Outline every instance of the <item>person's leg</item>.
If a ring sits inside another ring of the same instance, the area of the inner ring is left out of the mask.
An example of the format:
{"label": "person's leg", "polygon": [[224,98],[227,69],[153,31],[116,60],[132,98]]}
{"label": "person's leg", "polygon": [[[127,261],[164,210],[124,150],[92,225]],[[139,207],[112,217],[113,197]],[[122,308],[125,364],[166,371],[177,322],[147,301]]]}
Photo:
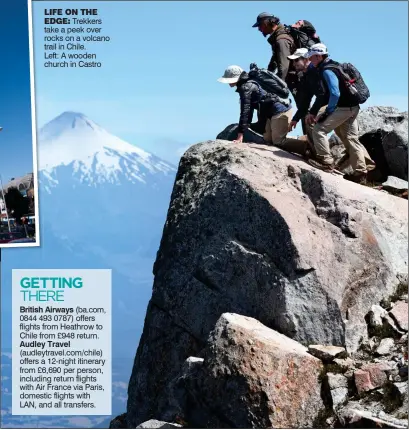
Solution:
{"label": "person's leg", "polygon": [[[340,138],[343,143],[345,147],[345,152],[341,159],[338,162],[338,169],[342,170],[347,167],[348,164],[350,164],[349,146],[349,142],[347,141],[347,137],[343,128],[338,126],[335,130],[336,135]],[[367,171],[375,170],[376,164],[370,156],[366,148],[362,145],[364,156]]]}
{"label": "person's leg", "polygon": [[272,141],[275,146],[281,146],[288,132],[289,122],[291,121],[292,109],[287,112],[283,112],[273,116],[270,120],[271,124],[271,133]]}
{"label": "person's leg", "polygon": [[271,120],[269,119],[267,119],[265,125],[265,130],[263,136],[264,140],[266,143],[267,144],[272,144],[272,140],[271,125]]}
{"label": "person's leg", "polygon": [[371,159],[364,146],[359,142],[358,135],[358,123],[357,118],[359,111],[359,106],[350,109],[350,118],[339,127],[339,136],[343,142],[350,156],[350,163],[355,175],[362,175],[367,173],[367,160],[370,167],[374,166],[375,163]]}
{"label": "person's leg", "polygon": [[334,112],[327,117],[323,122],[317,122],[314,127],[312,132],[315,149],[317,154],[317,158],[322,164],[331,166],[334,164],[334,160],[330,150],[330,146],[329,141],[327,135],[332,131],[338,127],[350,118],[350,111],[343,108],[337,108]]}
{"label": "person's leg", "polygon": [[334,132],[339,139],[340,139],[343,144],[343,148],[340,150],[342,150],[341,157],[337,162],[336,164],[336,168],[342,171],[344,169],[348,166],[350,162],[349,159],[349,154],[347,148],[347,147],[344,142],[345,137],[343,133],[343,130],[339,127],[338,127],[334,129]]}
{"label": "person's leg", "polygon": [[[312,145],[314,146],[313,134],[314,124],[306,124],[306,134],[311,144]],[[317,120],[325,111],[327,106],[326,105],[322,107],[321,107],[317,114]]]}
{"label": "person's leg", "polygon": [[279,114],[271,118],[271,129],[273,145],[277,146],[289,152],[297,153],[303,156],[305,155],[307,148],[307,142],[298,139],[290,138],[285,138],[288,132],[288,128],[292,118],[292,110]]}

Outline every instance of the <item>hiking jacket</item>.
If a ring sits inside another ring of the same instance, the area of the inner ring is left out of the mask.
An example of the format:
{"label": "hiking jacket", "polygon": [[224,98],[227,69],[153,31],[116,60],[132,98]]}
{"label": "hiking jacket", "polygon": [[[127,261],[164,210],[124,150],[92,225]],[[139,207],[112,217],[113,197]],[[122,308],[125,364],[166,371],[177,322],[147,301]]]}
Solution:
{"label": "hiking jacket", "polygon": [[292,54],[295,50],[295,44],[293,39],[282,24],[279,24],[276,30],[269,36],[268,41],[272,48],[273,53],[272,57],[268,66],[268,70],[273,72],[276,68],[278,69],[277,74],[281,79],[286,80],[287,76],[290,66],[290,61],[287,57]]}
{"label": "hiking jacket", "polygon": [[237,86],[236,92],[238,92],[240,96],[240,116],[238,130],[239,133],[243,133],[250,125],[252,121],[254,112],[256,110],[260,119],[264,120],[285,111],[291,109],[291,104],[287,106],[279,102],[274,101],[271,95],[262,90],[260,92],[260,87],[255,82],[250,80],[247,73],[243,72],[240,77]]}
{"label": "hiking jacket", "polygon": [[[328,65],[339,65],[339,63],[331,59],[327,58],[317,67],[320,74],[320,78],[324,89],[328,95],[328,99],[331,102],[327,113],[331,113],[337,107],[353,107],[358,106],[356,102],[351,96],[340,73],[336,70],[332,69],[329,70]],[[334,75],[337,79],[335,81]]]}
{"label": "hiking jacket", "polygon": [[[299,73],[299,77],[298,84],[296,88],[295,99],[297,107],[297,111],[293,118],[293,121],[297,122],[309,113],[315,116],[317,115],[320,108],[328,104],[329,94],[325,90],[321,82],[320,72],[311,63],[306,72]],[[313,105],[310,109],[311,102],[314,96],[316,97]]]}

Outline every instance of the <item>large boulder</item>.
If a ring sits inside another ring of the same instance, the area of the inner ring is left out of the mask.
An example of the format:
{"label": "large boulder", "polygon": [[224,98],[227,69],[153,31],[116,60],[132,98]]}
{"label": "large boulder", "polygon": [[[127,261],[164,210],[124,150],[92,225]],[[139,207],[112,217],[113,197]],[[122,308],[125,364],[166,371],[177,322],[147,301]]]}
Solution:
{"label": "large boulder", "polygon": [[178,374],[188,356],[199,356],[211,331],[222,314],[228,312],[255,318],[265,325],[303,344],[345,346],[349,352],[356,350],[367,335],[365,316],[382,298],[393,293],[399,281],[397,277],[407,272],[407,200],[347,181],[343,177],[322,172],[308,165],[299,158],[277,148],[260,145],[233,144],[225,141],[210,141],[190,147],[181,159],[160,247],[154,267],[155,280],[128,390],[127,423],[131,428],[151,418],[164,419],[155,413],[166,386]]}
{"label": "large boulder", "polygon": [[203,352],[204,361],[186,384],[188,392],[187,401],[184,408],[184,420],[192,427],[204,427],[227,428],[313,428],[315,422],[324,408],[321,392],[321,377],[323,370],[322,362],[308,353],[306,348],[300,344],[250,318],[235,314],[226,313],[221,316]]}
{"label": "large boulder", "polygon": [[392,107],[386,107],[376,106],[370,107],[359,113],[358,120],[360,141],[367,149],[371,156],[377,164],[380,171],[382,171],[384,181],[389,174],[408,181],[408,112],[401,112],[397,109]]}

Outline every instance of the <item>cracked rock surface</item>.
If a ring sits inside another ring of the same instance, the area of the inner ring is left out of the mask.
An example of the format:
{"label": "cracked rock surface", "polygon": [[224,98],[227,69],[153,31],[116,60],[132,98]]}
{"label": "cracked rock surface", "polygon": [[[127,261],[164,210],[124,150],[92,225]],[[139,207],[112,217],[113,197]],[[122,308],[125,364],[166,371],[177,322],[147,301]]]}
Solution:
{"label": "cracked rock surface", "polygon": [[154,286],[128,389],[127,423],[130,429],[154,417],[164,389],[179,372],[188,356],[199,356],[211,331],[222,314],[228,312],[254,318],[266,326],[304,345],[324,345],[343,346],[350,353],[369,337],[365,317],[382,298],[391,294],[401,276],[407,272],[407,201],[403,199],[346,181],[341,177],[322,172],[308,165],[299,158],[277,148],[260,145],[235,144],[225,141],[209,141],[191,147],[181,159],[160,247],[154,267]]}

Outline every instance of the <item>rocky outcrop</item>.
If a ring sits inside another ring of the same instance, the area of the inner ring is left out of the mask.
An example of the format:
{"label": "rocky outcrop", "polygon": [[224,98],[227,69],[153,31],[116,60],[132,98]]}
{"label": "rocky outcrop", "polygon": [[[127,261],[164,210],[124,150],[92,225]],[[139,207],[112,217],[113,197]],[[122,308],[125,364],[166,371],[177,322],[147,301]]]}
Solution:
{"label": "rocky outcrop", "polygon": [[[380,183],[386,182],[384,189],[393,192],[397,189],[404,191],[407,187],[407,177],[408,117],[407,112],[401,113],[397,109],[389,107],[370,107],[360,112],[358,117],[359,131],[359,138],[376,164],[376,169],[370,172],[368,179],[372,182]],[[348,174],[353,173],[349,163],[349,156],[340,138],[334,132],[329,139],[330,143],[331,152],[336,163],[339,163],[339,169]]]}
{"label": "rocky outcrop", "polygon": [[401,112],[397,109],[392,107],[386,107],[376,106],[370,107],[359,113],[358,120],[360,141],[366,146],[367,150],[379,167],[387,176],[392,175],[408,181],[408,112]]}
{"label": "rocky outcrop", "polygon": [[[400,112],[396,109],[391,107],[383,107],[377,106],[365,109],[358,114],[359,136],[360,142],[365,146],[369,154],[376,164],[376,169],[370,173],[370,180],[379,183],[387,181],[388,177],[398,177],[389,181],[385,188],[389,190],[390,186],[407,189],[407,184],[400,182],[396,179],[401,179],[407,181],[408,177],[408,112]],[[336,162],[340,162],[344,158],[341,168],[345,173],[351,173],[351,169],[349,165],[348,158],[345,148],[338,136],[334,133],[330,139],[331,151]]]}
{"label": "rocky outcrop", "polygon": [[145,422],[137,426],[136,428],[143,429],[170,429],[181,428],[182,426],[178,424],[168,423],[169,422],[160,421],[153,419],[150,420]]}
{"label": "rocky outcrop", "polygon": [[[364,109],[358,114],[359,136],[360,142],[365,146],[377,166],[375,170],[370,173],[370,180],[381,183],[387,181],[389,175],[408,181],[408,112],[400,112],[397,108],[377,106]],[[347,152],[339,137],[334,132],[329,139],[331,152],[336,163],[340,163],[339,169],[348,174],[352,173]],[[216,138],[231,141],[237,138],[237,124],[230,124]],[[249,129],[244,134],[244,141],[250,143],[264,144],[262,136]],[[259,123],[252,124],[253,129],[259,132]],[[393,181],[393,188],[398,181]],[[405,186],[399,183],[399,187]]]}
{"label": "rocky outcrop", "polygon": [[192,427],[208,427],[221,428],[298,428],[313,427],[315,419],[324,408],[321,396],[321,384],[320,377],[323,367],[321,361],[310,355],[305,347],[281,334],[266,327],[254,319],[234,314],[223,314],[217,323],[202,354],[204,359],[203,363],[194,374],[190,374],[190,381],[186,406],[182,408],[185,412],[183,419]]}
{"label": "rocky outcrop", "polygon": [[222,314],[227,312],[257,319],[264,325],[302,344],[342,346],[351,354],[369,337],[364,316],[384,297],[394,292],[401,276],[407,272],[407,202],[402,199],[346,181],[341,177],[318,171],[298,158],[279,149],[260,145],[232,144],[223,140],[195,145],[181,159],[159,252],[154,267],[155,278],[152,297],[148,307],[143,334],[137,352],[128,391],[127,423],[131,428],[151,418],[165,419],[157,414],[169,383],[176,378],[188,357],[201,355],[211,331]]}
{"label": "rocky outcrop", "polygon": [[[358,351],[348,356],[344,349],[328,345],[311,345],[307,348],[275,331],[268,328],[253,318],[227,313],[221,316],[200,353],[202,357],[189,357],[184,363],[180,371],[161,393],[156,413],[162,421],[152,419],[135,428],[261,428],[353,428],[360,427],[407,428],[408,409],[407,378],[408,353],[407,346],[407,333],[394,338],[371,337]],[[384,315],[403,302],[407,303],[407,297],[398,295],[403,291],[401,287],[395,294],[382,300]],[[367,317],[368,325],[373,324],[373,318]],[[319,355],[323,361],[318,360],[313,355]],[[114,428],[115,419],[110,428]]]}
{"label": "rocky outcrop", "polygon": [[393,176],[388,176],[387,181],[385,181],[382,185],[382,189],[394,193],[392,192],[398,193],[403,192],[408,190],[408,182]]}

